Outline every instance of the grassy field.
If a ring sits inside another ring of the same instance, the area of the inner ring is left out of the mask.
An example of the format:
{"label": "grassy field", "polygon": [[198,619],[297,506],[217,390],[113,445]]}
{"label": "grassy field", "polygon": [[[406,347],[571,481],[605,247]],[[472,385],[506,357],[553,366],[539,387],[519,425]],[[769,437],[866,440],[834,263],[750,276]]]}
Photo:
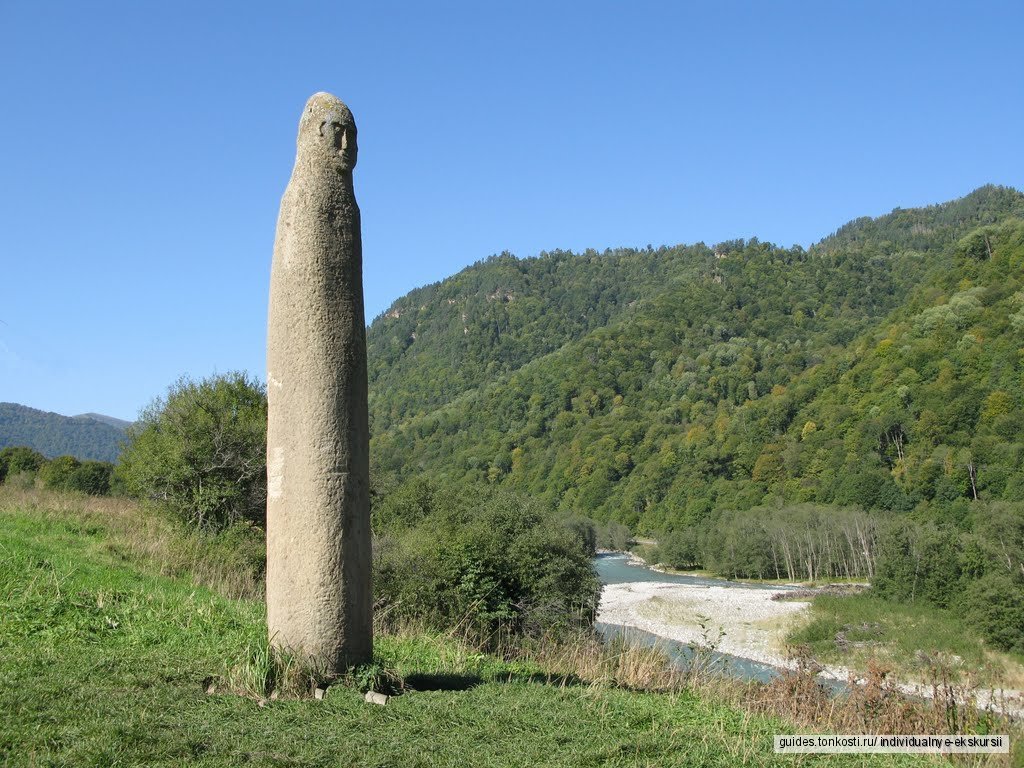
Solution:
{"label": "grassy field", "polygon": [[147,522],[146,512],[121,503],[9,494],[0,489],[0,760],[7,766],[249,765],[254,766],[729,766],[741,765],[922,765],[922,758],[859,755],[800,758],[773,755],[772,736],[795,728],[685,690],[669,694],[635,691],[604,681],[552,677],[536,662],[507,662],[474,651],[449,638],[426,635],[378,638],[377,662],[402,676],[410,690],[381,707],[365,703],[355,687],[333,686],[324,700],[288,699],[265,701],[226,692],[233,670],[246,667],[264,644],[262,601],[225,597],[250,581],[234,582],[202,557],[204,544],[193,542],[184,560],[138,533],[143,528],[181,546],[188,537],[162,522]]}

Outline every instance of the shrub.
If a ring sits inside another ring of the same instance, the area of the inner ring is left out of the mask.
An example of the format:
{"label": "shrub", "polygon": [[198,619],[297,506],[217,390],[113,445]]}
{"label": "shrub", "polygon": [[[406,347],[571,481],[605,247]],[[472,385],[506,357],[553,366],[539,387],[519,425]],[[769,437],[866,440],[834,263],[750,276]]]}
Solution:
{"label": "shrub", "polygon": [[167,503],[182,519],[200,528],[221,529],[241,519],[263,524],[265,516],[266,484],[266,395],[264,387],[243,373],[230,373],[195,382],[184,377],[171,387],[166,397],[155,400],[129,430],[128,443],[115,470],[117,482],[131,495]]}
{"label": "shrub", "polygon": [[[503,637],[557,633],[593,623],[600,588],[583,543],[572,529],[550,518],[537,503],[501,489],[440,489],[417,481],[417,493],[395,495],[408,500],[414,525],[376,531],[374,554],[374,586],[380,615],[395,622],[414,620],[442,630],[458,629],[484,646],[495,646]],[[391,514],[402,519],[401,510],[392,501]]]}
{"label": "shrub", "polygon": [[7,477],[25,473],[37,473],[46,461],[45,456],[31,448],[24,446],[11,446],[0,450],[0,482],[5,481]]}
{"label": "shrub", "polygon": [[81,461],[71,456],[60,456],[44,464],[39,471],[39,478],[45,488],[69,491],[77,491],[93,495],[106,495],[110,489],[113,464],[95,461]]}
{"label": "shrub", "polygon": [[17,472],[8,474],[4,484],[16,489],[26,491],[33,488],[36,483],[36,473],[28,471],[19,471]]}
{"label": "shrub", "polygon": [[564,521],[564,525],[571,531],[576,538],[579,545],[588,556],[592,557],[596,554],[598,534],[596,526],[594,521],[588,518],[580,517],[572,517]]}
{"label": "shrub", "polygon": [[65,455],[54,458],[42,466],[39,471],[39,478],[43,487],[56,490],[67,490],[71,479],[81,463],[78,459],[72,456]]}
{"label": "shrub", "polygon": [[92,495],[105,495],[110,492],[112,475],[114,467],[113,463],[94,461],[83,461],[76,471],[71,481],[71,488]]}

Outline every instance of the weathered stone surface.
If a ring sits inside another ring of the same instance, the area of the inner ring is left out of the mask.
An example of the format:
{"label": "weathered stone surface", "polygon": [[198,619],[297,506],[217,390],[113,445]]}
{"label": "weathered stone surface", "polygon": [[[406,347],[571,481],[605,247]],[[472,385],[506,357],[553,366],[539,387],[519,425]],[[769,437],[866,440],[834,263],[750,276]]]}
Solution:
{"label": "weathered stone surface", "polygon": [[337,674],[347,666],[372,660],[371,552],[368,479],[369,471],[366,356],[360,218],[351,175],[357,159],[356,127],[350,110],[333,95],[318,92],[308,100],[300,120],[294,169],[281,203],[272,266],[268,328],[268,398],[267,621],[272,644],[300,654],[328,674]]}

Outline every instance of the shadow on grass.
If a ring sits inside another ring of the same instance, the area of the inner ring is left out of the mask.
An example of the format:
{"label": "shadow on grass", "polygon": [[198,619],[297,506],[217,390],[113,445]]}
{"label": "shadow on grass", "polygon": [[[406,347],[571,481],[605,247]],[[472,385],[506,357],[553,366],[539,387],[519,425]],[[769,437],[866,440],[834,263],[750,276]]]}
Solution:
{"label": "shadow on grass", "polygon": [[587,685],[583,680],[574,674],[560,675],[549,675],[538,673],[522,673],[500,674],[487,679],[474,674],[442,673],[413,673],[404,678],[405,687],[410,690],[419,692],[434,691],[462,691],[469,690],[485,683],[511,683],[532,684],[559,687],[579,687]]}
{"label": "shadow on grass", "polygon": [[437,673],[433,674],[419,673],[414,673],[405,677],[404,682],[407,688],[417,692],[432,691],[462,691],[471,689],[483,683],[483,679],[476,675],[470,675],[451,673]]}
{"label": "shadow on grass", "polygon": [[494,675],[493,682],[499,683],[513,683],[539,685],[554,687],[579,687],[588,686],[588,683],[573,673],[561,674],[548,674],[536,672],[532,673],[520,672],[512,673]]}

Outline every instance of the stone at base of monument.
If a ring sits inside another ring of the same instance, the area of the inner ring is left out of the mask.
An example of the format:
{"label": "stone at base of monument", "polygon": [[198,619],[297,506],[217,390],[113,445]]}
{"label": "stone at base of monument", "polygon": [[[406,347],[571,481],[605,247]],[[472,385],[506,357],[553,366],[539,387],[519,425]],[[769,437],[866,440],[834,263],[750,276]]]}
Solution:
{"label": "stone at base of monument", "polygon": [[367,380],[360,215],[351,178],[357,155],[356,128],[350,109],[334,96],[320,92],[308,100],[299,124],[295,165],[281,203],[271,271],[267,355],[268,434],[267,439],[267,623],[271,643],[327,682],[340,677],[347,668],[372,661],[372,613]]}
{"label": "stone at base of monument", "polygon": [[390,698],[388,695],[376,692],[371,690],[366,692],[364,699],[367,703],[372,703],[383,706],[387,704]]}

